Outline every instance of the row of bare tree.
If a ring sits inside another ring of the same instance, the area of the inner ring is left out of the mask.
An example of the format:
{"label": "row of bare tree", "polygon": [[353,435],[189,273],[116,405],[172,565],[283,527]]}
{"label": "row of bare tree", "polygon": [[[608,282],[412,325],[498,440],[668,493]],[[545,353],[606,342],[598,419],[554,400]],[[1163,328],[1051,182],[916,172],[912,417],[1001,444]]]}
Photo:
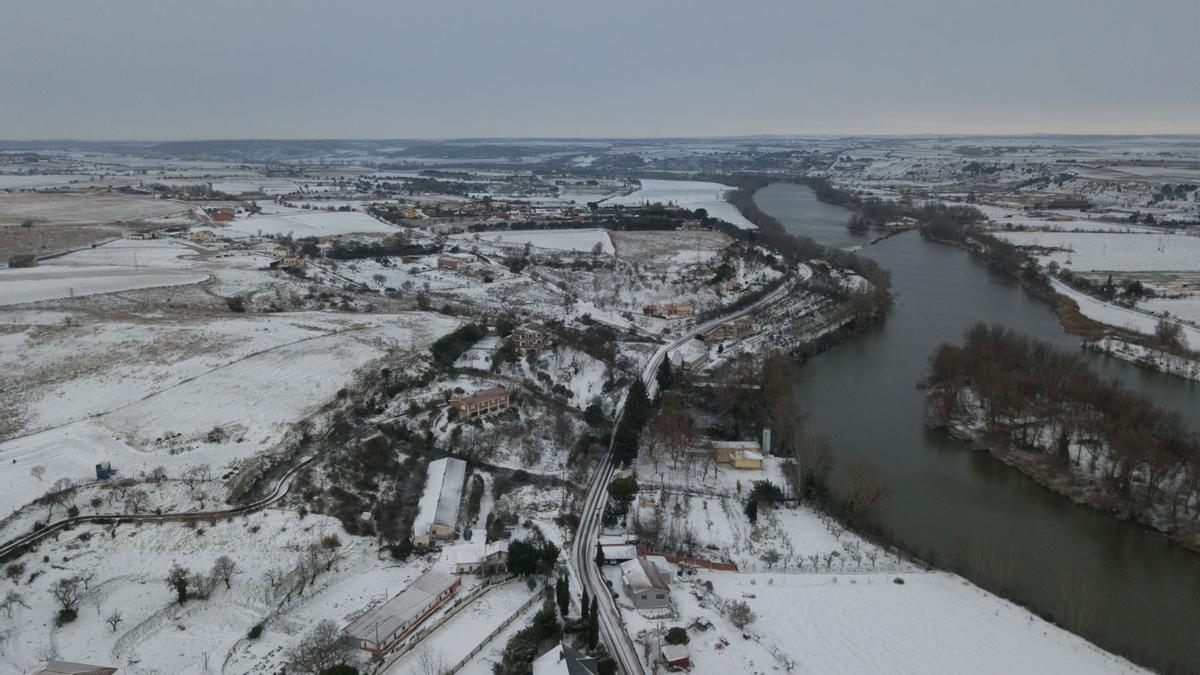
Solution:
{"label": "row of bare tree", "polygon": [[934,351],[929,362],[931,411],[946,421],[967,416],[978,418],[989,435],[1002,437],[1017,447],[1048,453],[1058,461],[1049,464],[1064,475],[1082,471],[1088,478],[1099,478],[1099,487],[1125,511],[1162,522],[1171,531],[1195,531],[1200,523],[1200,438],[1187,428],[1180,414],[1159,408],[1149,397],[1124,389],[1118,382],[1105,380],[1090,370],[1080,357],[1001,327],[976,324],[967,331],[962,346],[943,344]]}

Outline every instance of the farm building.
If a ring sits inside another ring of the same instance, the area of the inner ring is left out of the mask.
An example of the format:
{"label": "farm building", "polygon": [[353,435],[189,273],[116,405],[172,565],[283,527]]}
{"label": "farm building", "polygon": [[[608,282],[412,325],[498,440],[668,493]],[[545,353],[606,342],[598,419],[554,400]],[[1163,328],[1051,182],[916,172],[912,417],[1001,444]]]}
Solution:
{"label": "farm building", "polygon": [[717,463],[726,464],[737,470],[762,470],[763,456],[760,445],[753,441],[718,441],[714,440],[709,443]]}
{"label": "farm building", "polygon": [[117,668],[84,664],[57,660],[52,660],[35,670],[31,675],[111,675],[117,672]]}
{"label": "farm building", "polygon": [[222,207],[218,208],[210,208],[205,210],[212,220],[218,222],[228,222],[233,220],[236,214],[235,209],[226,207]]}
{"label": "farm building", "polygon": [[550,332],[538,323],[529,322],[516,327],[510,335],[510,339],[516,347],[522,351],[535,351],[541,349],[550,342]]}
{"label": "farm building", "polygon": [[455,536],[457,519],[466,473],[466,463],[462,460],[454,458],[443,458],[429,463],[425,488],[419,503],[419,511],[413,525],[414,543],[426,546],[436,539],[451,538]]}
{"label": "farm building", "polygon": [[305,261],[303,257],[298,255],[287,255],[282,258],[282,267],[293,269],[305,269]]}
{"label": "farm building", "polygon": [[564,643],[561,643],[533,661],[532,666],[532,675],[598,675],[598,663],[596,658],[582,653],[568,646]]}
{"label": "farm building", "polygon": [[457,270],[462,268],[470,263],[471,259],[459,256],[442,256],[437,259],[438,267],[442,269],[453,270]]}
{"label": "farm building", "polygon": [[126,230],[122,232],[122,238],[129,240],[151,240],[156,238],[156,234],[152,231],[134,231]]}
{"label": "farm building", "polygon": [[430,570],[419,577],[397,595],[381,605],[366,612],[349,624],[344,632],[348,639],[361,649],[374,653],[384,653],[411,632],[438,608],[445,604],[461,586],[461,579],[441,572]]}
{"label": "farm building", "polygon": [[8,267],[13,268],[28,268],[37,266],[38,262],[38,256],[35,254],[19,254],[10,257],[8,260]]}
{"label": "farm building", "polygon": [[657,304],[645,305],[642,310],[645,315],[663,318],[669,318],[691,316],[694,312],[694,306],[690,304],[665,303]]}
{"label": "farm building", "polygon": [[721,324],[711,329],[703,334],[702,339],[706,342],[718,341],[728,339],[742,339],[748,337],[754,333],[754,319],[749,316],[744,316],[732,321]]}
{"label": "farm building", "polygon": [[455,574],[491,574],[506,571],[508,548],[508,541],[498,541],[487,544],[481,543],[468,543],[445,547],[441,550],[441,560],[446,563]]}
{"label": "farm building", "polygon": [[637,609],[658,609],[670,607],[670,591],[668,583],[656,564],[643,556],[639,556],[621,564],[621,579],[626,595]]}
{"label": "farm building", "polygon": [[190,239],[191,241],[204,243],[213,241],[217,238],[214,233],[208,230],[198,230],[190,232]]}
{"label": "farm building", "polygon": [[290,255],[290,250],[287,246],[281,245],[277,245],[271,248],[271,254],[278,258],[284,258]]}
{"label": "farm building", "polygon": [[510,403],[510,393],[503,387],[493,387],[468,396],[454,398],[450,400],[450,406],[458,420],[466,421],[485,415],[502,412],[508,408]]}

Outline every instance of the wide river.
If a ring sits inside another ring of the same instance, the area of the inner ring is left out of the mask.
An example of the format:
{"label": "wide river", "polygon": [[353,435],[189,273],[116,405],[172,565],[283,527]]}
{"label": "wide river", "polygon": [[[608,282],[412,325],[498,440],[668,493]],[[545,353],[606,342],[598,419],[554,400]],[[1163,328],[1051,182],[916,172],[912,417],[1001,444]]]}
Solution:
{"label": "wide river", "polygon": [[[856,455],[872,458],[886,470],[895,489],[882,509],[883,524],[916,552],[973,580],[1002,579],[1009,597],[1056,617],[1080,617],[1084,636],[1106,648],[1166,672],[1200,672],[1200,557],[1137,525],[1071,503],[986,454],[923,425],[924,393],[915,386],[925,375],[927,357],[940,342],[959,342],[965,330],[976,321],[995,322],[1068,349],[1078,349],[1078,340],[1062,330],[1049,306],[1027,295],[1020,286],[959,249],[923,241],[916,233],[906,233],[860,250],[891,271],[896,304],[884,324],[862,337],[841,344],[807,363],[796,387],[797,401],[812,428],[828,437],[839,465]],[[781,183],[765,187],[755,197],[760,208],[779,219],[789,231],[837,248],[866,244],[846,230],[847,210],[820,203],[806,186]],[[1161,405],[1181,412],[1193,429],[1200,429],[1200,384],[1143,370],[1103,355],[1081,352],[1095,370],[1151,397]]]}

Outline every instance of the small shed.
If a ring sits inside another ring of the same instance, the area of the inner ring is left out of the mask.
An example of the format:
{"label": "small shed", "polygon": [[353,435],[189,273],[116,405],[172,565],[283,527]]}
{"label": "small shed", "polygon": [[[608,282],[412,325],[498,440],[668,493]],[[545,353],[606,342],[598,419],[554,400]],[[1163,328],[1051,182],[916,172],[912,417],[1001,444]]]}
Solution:
{"label": "small shed", "polygon": [[96,480],[106,480],[113,474],[113,470],[111,466],[111,462],[104,462],[95,464]]}
{"label": "small shed", "polygon": [[37,266],[38,258],[36,254],[20,254],[11,256],[8,260],[8,266],[11,268],[27,268]]}
{"label": "small shed", "polygon": [[662,658],[666,665],[669,669],[682,668],[686,668],[690,667],[690,655],[686,645],[680,645],[664,644],[661,648],[661,652]]}

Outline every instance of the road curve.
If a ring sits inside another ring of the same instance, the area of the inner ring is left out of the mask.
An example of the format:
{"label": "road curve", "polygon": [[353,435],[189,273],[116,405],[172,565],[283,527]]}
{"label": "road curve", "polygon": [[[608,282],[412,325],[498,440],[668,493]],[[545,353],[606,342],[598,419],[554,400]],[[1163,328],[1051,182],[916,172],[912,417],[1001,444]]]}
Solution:
{"label": "road curve", "polygon": [[314,461],[318,457],[314,455],[305,459],[287,471],[279,480],[268,495],[252,503],[226,510],[190,512],[125,514],[98,514],[68,518],[52,523],[41,529],[8,542],[0,546],[0,561],[23,547],[32,545],[54,533],[74,525],[90,523],[155,522],[202,520],[248,513],[262,509],[280,500],[287,495],[294,477],[301,469]]}
{"label": "road curve", "polygon": [[[607,487],[616,469],[614,458],[614,434],[603,463],[596,471],[589,486],[576,536],[572,544],[569,564],[572,573],[597,601],[600,618],[600,638],[624,675],[644,675],[645,671],[594,558],[594,553],[600,530],[603,508],[607,500]],[[669,352],[709,329],[749,314],[786,296],[794,284],[790,280],[742,310],[697,325],[673,341],[660,347],[646,364],[640,375],[652,397],[657,384],[655,377],[658,368]],[[624,412],[625,400],[623,397],[614,425],[619,424]]]}

